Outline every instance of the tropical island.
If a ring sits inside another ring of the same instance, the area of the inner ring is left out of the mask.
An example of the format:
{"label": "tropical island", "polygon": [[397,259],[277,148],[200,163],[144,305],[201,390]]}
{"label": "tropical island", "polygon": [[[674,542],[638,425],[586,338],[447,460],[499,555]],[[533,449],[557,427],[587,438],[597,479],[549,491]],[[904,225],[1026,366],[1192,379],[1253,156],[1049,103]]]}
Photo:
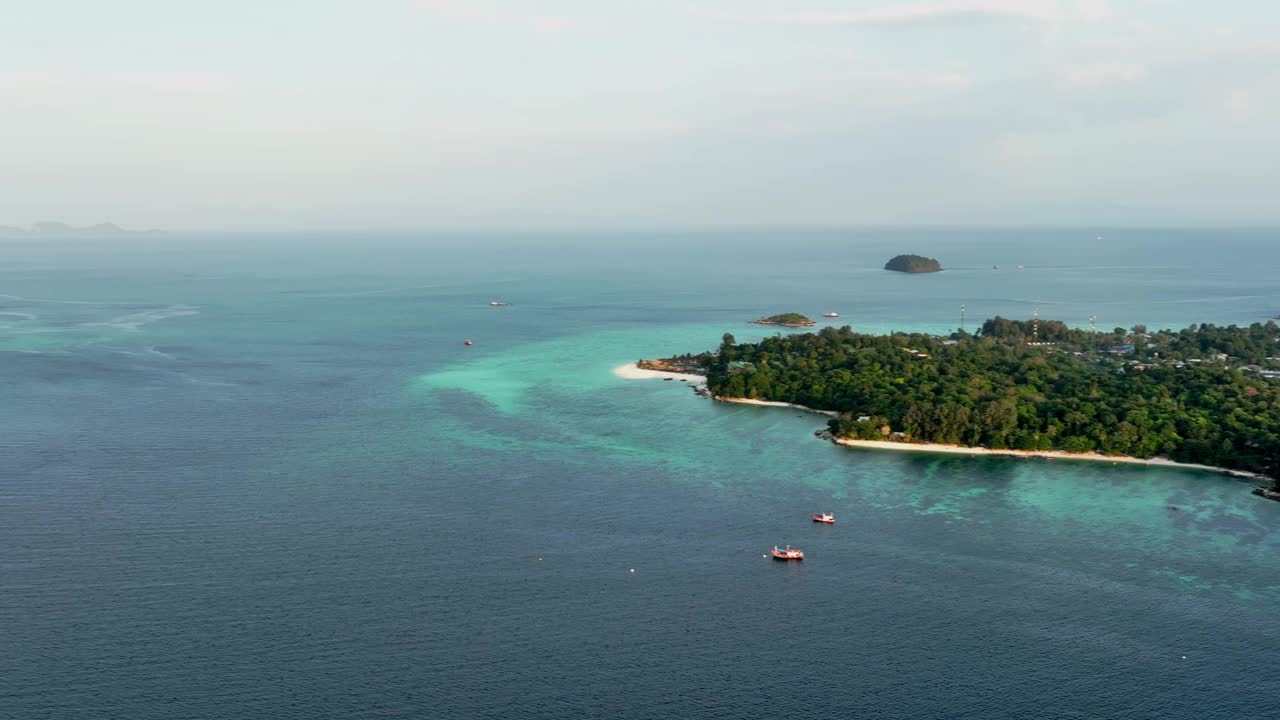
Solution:
{"label": "tropical island", "polygon": [[755,324],[776,325],[787,327],[806,327],[813,326],[817,323],[803,315],[796,313],[784,313],[777,315],[763,318],[753,321]]}
{"label": "tropical island", "polygon": [[884,266],[885,270],[914,274],[938,272],[943,270],[938,260],[914,254],[903,254],[890,259]]}
{"label": "tropical island", "polygon": [[[1155,463],[1172,462],[1280,479],[1280,326],[1273,322],[1245,327],[1199,324],[1180,330],[1149,331],[1142,325],[1100,333],[1077,329],[1056,321],[1015,321],[997,317],[986,321],[976,335],[960,332],[947,337],[922,334],[869,335],[831,326],[815,333],[765,338],[755,343],[738,343],[728,334],[716,352],[682,358],[685,371],[700,365],[712,397],[794,405],[836,414],[823,434],[840,444],[981,453],[1074,456],[1087,459]],[[1259,495],[1280,500],[1279,479],[1270,487],[1257,489]]]}

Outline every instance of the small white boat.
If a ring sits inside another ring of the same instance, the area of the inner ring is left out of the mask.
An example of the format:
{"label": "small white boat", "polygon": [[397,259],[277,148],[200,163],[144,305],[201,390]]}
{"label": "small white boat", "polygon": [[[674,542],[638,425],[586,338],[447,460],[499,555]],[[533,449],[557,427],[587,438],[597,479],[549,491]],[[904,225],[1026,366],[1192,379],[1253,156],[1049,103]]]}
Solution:
{"label": "small white boat", "polygon": [[828,313],[823,313],[823,317],[830,318],[838,318],[840,314],[833,312],[826,312]]}

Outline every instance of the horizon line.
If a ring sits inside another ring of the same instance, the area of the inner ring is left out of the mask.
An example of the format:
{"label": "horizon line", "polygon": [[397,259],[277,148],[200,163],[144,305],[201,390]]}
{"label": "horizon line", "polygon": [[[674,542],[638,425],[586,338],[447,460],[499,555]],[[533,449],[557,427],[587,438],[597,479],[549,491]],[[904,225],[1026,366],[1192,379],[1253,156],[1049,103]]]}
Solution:
{"label": "horizon line", "polygon": [[304,233],[336,234],[341,233],[364,233],[389,235],[419,233],[526,233],[533,234],[555,232],[658,232],[667,231],[726,232],[880,230],[1082,230],[1093,232],[1125,230],[1280,230],[1280,223],[1182,223],[1178,224],[1142,223],[1085,224],[1079,223],[739,223],[565,224],[491,224],[400,226],[359,226],[333,227],[300,225],[295,227],[222,227],[198,226],[134,229],[122,227],[119,232],[96,233],[88,232],[94,225],[113,224],[109,222],[70,228],[68,233],[43,232],[27,229],[46,221],[39,221],[27,226],[7,226],[23,230],[22,234],[0,235],[4,239],[75,237],[107,237],[118,238],[193,233],[224,235],[282,235]]}

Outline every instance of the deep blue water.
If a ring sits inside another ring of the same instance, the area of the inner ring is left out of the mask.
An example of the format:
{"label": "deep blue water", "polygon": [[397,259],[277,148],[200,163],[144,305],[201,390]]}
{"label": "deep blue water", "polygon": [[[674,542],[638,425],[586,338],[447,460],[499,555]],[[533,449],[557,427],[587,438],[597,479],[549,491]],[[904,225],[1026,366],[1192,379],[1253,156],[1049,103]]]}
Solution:
{"label": "deep blue water", "polygon": [[[501,718],[1275,718],[1276,690],[1260,683],[1280,662],[1280,505],[1250,496],[1246,482],[1187,471],[842,450],[811,437],[821,420],[786,410],[717,405],[695,398],[682,383],[620,380],[611,368],[642,356],[710,349],[726,330],[745,340],[761,332],[744,321],[776,311],[836,312],[856,328],[945,330],[995,314],[1114,326],[1260,321],[1280,312],[1280,233],[1262,230],[869,230],[186,237],[0,244],[0,719]],[[877,269],[898,251],[940,257],[947,272],[909,277]],[[761,557],[776,542],[804,547],[804,565],[782,565]],[[808,513],[835,511],[837,526],[814,526]]]}

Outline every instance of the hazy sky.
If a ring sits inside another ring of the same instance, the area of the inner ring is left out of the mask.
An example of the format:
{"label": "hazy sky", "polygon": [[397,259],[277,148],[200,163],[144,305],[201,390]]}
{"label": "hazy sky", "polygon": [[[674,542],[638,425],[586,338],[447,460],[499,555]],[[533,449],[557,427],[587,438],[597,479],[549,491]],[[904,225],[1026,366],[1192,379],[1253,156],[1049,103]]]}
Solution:
{"label": "hazy sky", "polygon": [[1280,224],[1280,142],[1280,3],[1273,0],[627,0],[0,0],[0,225],[49,219],[172,227],[426,227],[439,225],[977,223],[1201,223]]}

